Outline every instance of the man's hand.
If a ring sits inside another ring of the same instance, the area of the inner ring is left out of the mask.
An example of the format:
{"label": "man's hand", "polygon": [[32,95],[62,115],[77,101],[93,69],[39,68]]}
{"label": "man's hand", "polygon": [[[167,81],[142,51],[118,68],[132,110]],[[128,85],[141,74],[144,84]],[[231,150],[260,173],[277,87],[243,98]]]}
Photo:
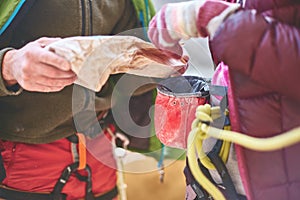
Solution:
{"label": "man's hand", "polygon": [[22,88],[29,91],[44,92],[53,92],[62,90],[66,86],[72,84],[76,79],[75,73],[71,71],[71,66],[69,62],[65,59],[45,49],[44,47],[49,44],[55,41],[59,40],[59,38],[41,38],[37,40],[29,43],[23,47],[17,50],[11,50],[6,53],[3,60],[2,67],[2,72],[3,78],[7,86],[11,86],[18,83]]}

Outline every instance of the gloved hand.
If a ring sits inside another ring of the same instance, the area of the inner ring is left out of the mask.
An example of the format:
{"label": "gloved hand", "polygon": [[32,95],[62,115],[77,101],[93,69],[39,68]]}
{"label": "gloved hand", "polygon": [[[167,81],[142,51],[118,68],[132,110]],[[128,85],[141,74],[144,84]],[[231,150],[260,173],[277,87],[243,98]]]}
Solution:
{"label": "gloved hand", "polygon": [[180,39],[188,39],[192,37],[212,37],[217,29],[220,25],[227,17],[238,9],[239,9],[240,5],[235,3],[230,3],[218,0],[199,0],[195,1],[165,4],[160,11],[154,16],[150,22],[149,26],[148,33],[149,38],[154,45],[159,48],[165,50],[178,54],[182,54],[182,49],[179,43]]}

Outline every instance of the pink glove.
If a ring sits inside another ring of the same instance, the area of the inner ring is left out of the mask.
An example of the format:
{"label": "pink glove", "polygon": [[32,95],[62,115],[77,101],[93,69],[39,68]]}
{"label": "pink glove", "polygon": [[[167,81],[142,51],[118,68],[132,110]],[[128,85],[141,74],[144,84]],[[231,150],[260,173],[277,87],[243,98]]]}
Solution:
{"label": "pink glove", "polygon": [[160,11],[156,14],[150,22],[149,27],[148,34],[149,38],[156,47],[173,52],[171,53],[181,54],[182,52],[181,46],[179,44],[180,39],[188,39],[192,37],[205,37],[209,36],[212,37],[220,25],[226,18],[240,7],[239,4],[224,2],[226,1],[214,0],[199,0],[195,1],[165,4]]}

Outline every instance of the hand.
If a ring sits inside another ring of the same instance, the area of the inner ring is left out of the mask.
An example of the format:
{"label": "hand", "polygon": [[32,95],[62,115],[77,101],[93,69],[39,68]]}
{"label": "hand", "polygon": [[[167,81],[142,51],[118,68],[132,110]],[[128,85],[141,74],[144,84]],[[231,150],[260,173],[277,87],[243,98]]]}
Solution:
{"label": "hand", "polygon": [[66,86],[72,84],[76,79],[75,73],[71,71],[71,66],[69,62],[65,59],[45,49],[44,47],[49,44],[60,39],[58,38],[41,38],[37,40],[29,43],[23,47],[17,50],[11,50],[7,52],[4,56],[2,66],[2,73],[4,81],[6,81],[6,85],[10,86],[18,83],[22,88],[29,91],[44,92],[54,92],[62,90]]}

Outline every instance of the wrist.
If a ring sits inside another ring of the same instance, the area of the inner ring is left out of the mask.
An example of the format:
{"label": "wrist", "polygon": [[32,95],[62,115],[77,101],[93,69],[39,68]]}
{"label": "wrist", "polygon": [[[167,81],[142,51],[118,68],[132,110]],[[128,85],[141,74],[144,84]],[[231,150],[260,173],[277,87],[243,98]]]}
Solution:
{"label": "wrist", "polygon": [[2,77],[6,86],[11,86],[17,84],[17,82],[12,72],[12,63],[14,52],[17,51],[13,49],[9,49],[4,55],[2,63],[2,68],[1,74],[2,72]]}

